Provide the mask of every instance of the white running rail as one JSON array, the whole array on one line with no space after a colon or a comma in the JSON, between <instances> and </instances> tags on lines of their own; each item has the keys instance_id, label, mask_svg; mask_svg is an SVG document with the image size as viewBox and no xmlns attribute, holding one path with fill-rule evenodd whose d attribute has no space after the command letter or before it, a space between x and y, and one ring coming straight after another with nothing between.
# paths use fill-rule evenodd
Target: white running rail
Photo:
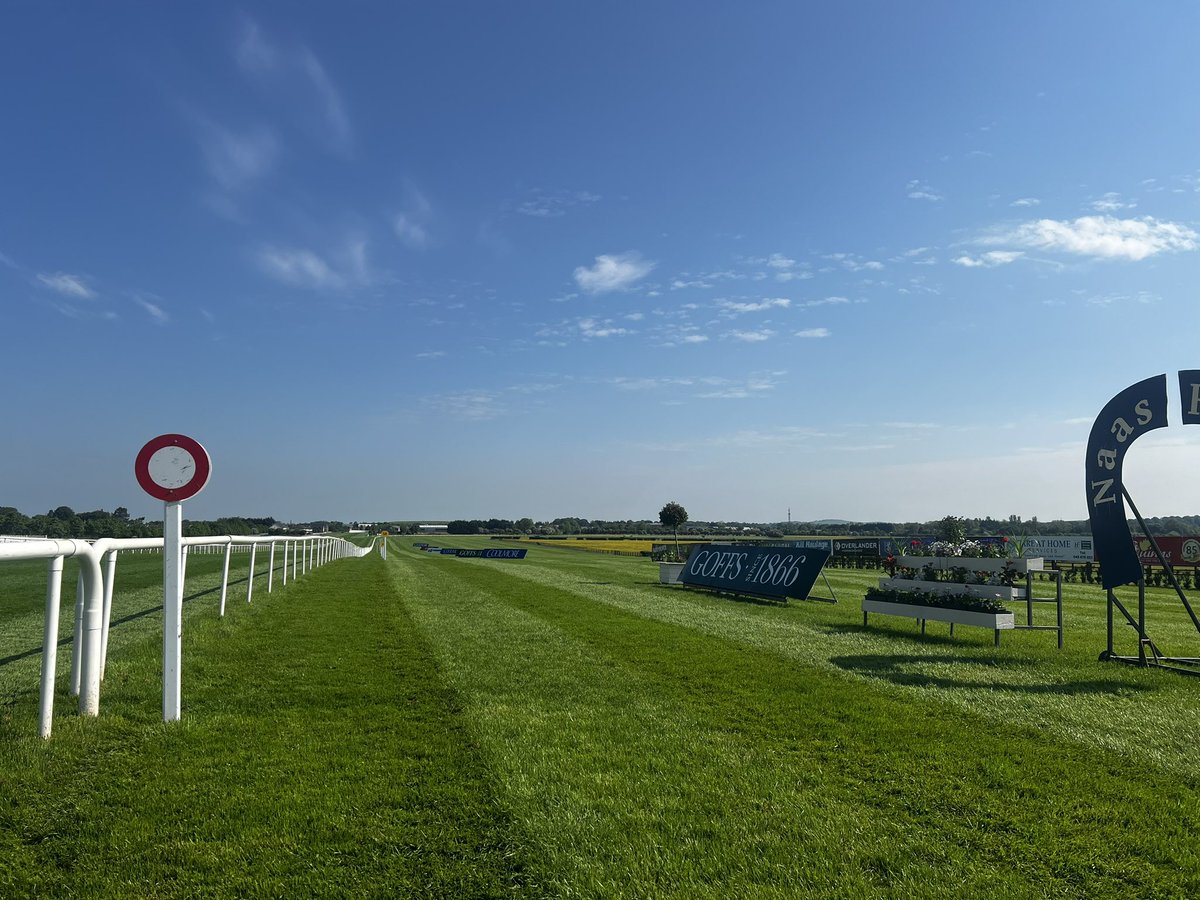
<instances>
[{"instance_id":1,"label":"white running rail","mask_svg":"<svg viewBox=\"0 0 1200 900\"><path fill-rule=\"evenodd\" d=\"M79 698L79 712L86 716L98 716L100 688L105 668L117 558L122 551L162 550L163 538L103 539L92 541L77 539L35 539L0 542L0 561L48 559L48 574L39 706L39 735L45 739L51 735L57 654L62 573L65 559L78 559L80 571L75 608L70 685L70 693ZM365 557L374 549L375 541L363 548L342 538L326 536L227 536L184 537L184 575L188 550L192 548L225 552L220 598L220 615L224 615L228 586L230 552L235 548L248 547L251 557L246 602L252 602L256 550L265 544L269 550L267 592L273 591L276 550L281 549L283 585L287 583L290 550L293 580L320 565L346 557Z\"/></svg>"}]
</instances>

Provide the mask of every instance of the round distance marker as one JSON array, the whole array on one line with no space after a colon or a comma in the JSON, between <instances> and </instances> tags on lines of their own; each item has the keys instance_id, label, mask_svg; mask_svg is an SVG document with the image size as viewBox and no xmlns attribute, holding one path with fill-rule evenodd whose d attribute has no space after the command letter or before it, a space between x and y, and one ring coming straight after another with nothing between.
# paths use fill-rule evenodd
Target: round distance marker
<instances>
[{"instance_id":1,"label":"round distance marker","mask_svg":"<svg viewBox=\"0 0 1200 900\"><path fill-rule=\"evenodd\" d=\"M139 451L135 463L135 475L140 486L151 496L167 502L179 502L193 497L205 487L211 474L211 461L204 447L192 438L179 434L165 434L152 439Z\"/></svg>"}]
</instances>

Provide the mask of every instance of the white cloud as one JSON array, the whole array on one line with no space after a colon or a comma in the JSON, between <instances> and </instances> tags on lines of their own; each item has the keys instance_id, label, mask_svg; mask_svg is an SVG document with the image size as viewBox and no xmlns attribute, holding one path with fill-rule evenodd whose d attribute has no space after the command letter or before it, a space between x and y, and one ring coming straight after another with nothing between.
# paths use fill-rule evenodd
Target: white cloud
<instances>
[{"instance_id":1,"label":"white cloud","mask_svg":"<svg viewBox=\"0 0 1200 900\"><path fill-rule=\"evenodd\" d=\"M1071 221L1044 219L1022 224L1013 229L985 237L982 244L1008 244L1048 251L1055 251L1099 258L1141 260L1162 252L1196 250L1200 236L1187 226L1146 217L1138 219L1119 219L1108 216L1084 216Z\"/></svg>"},{"instance_id":2,"label":"white cloud","mask_svg":"<svg viewBox=\"0 0 1200 900\"><path fill-rule=\"evenodd\" d=\"M910 180L907 185L907 195L909 199L924 200L932 202L938 202L945 198L940 193L933 188L916 180Z\"/></svg>"},{"instance_id":3,"label":"white cloud","mask_svg":"<svg viewBox=\"0 0 1200 900\"><path fill-rule=\"evenodd\" d=\"M1037 198L1028 197L1026 198L1020 198L1011 202L1009 205L1013 207L1031 207L1039 205L1041 201Z\"/></svg>"},{"instance_id":4,"label":"white cloud","mask_svg":"<svg viewBox=\"0 0 1200 900\"><path fill-rule=\"evenodd\" d=\"M953 260L955 264L969 268L988 267L994 267L1011 263L1025 255L1022 251L989 251L978 257L961 256Z\"/></svg>"},{"instance_id":5,"label":"white cloud","mask_svg":"<svg viewBox=\"0 0 1200 900\"><path fill-rule=\"evenodd\" d=\"M463 421L488 421L498 417L507 411L498 394L487 391L464 391L439 396L425 401L427 405L431 406L438 414Z\"/></svg>"},{"instance_id":6,"label":"white cloud","mask_svg":"<svg viewBox=\"0 0 1200 900\"><path fill-rule=\"evenodd\" d=\"M87 285L82 277L61 272L50 275L42 274L37 275L38 281L47 287L63 295L83 299L91 299L96 296L95 291Z\"/></svg>"},{"instance_id":7,"label":"white cloud","mask_svg":"<svg viewBox=\"0 0 1200 900\"><path fill-rule=\"evenodd\" d=\"M446 356L445 351L424 351L416 354L415 358L420 359L437 359Z\"/></svg>"},{"instance_id":8,"label":"white cloud","mask_svg":"<svg viewBox=\"0 0 1200 900\"><path fill-rule=\"evenodd\" d=\"M740 342L753 343L767 341L776 333L770 329L761 329L759 330L741 330L729 332L727 336Z\"/></svg>"},{"instance_id":9,"label":"white cloud","mask_svg":"<svg viewBox=\"0 0 1200 900\"><path fill-rule=\"evenodd\" d=\"M201 119L198 126L201 149L209 175L222 189L229 191L241 189L266 176L274 167L280 152L279 144L275 136L268 128L261 126L253 128L243 133L237 133L214 122Z\"/></svg>"},{"instance_id":10,"label":"white cloud","mask_svg":"<svg viewBox=\"0 0 1200 900\"><path fill-rule=\"evenodd\" d=\"M787 257L779 253L772 253L767 261L767 265L773 268L780 269L790 269L796 265L796 260Z\"/></svg>"},{"instance_id":11,"label":"white cloud","mask_svg":"<svg viewBox=\"0 0 1200 900\"><path fill-rule=\"evenodd\" d=\"M574 278L580 289L592 294L609 292L627 289L654 269L656 263L644 259L635 250L616 255L602 255L595 257L595 265L590 268L582 266L575 268Z\"/></svg>"},{"instance_id":12,"label":"white cloud","mask_svg":"<svg viewBox=\"0 0 1200 900\"><path fill-rule=\"evenodd\" d=\"M537 218L555 218L563 216L573 207L595 203L602 199L599 195L584 191L561 191L549 192L534 188L531 197L517 206L516 212L522 215Z\"/></svg>"},{"instance_id":13,"label":"white cloud","mask_svg":"<svg viewBox=\"0 0 1200 900\"><path fill-rule=\"evenodd\" d=\"M258 262L265 273L279 281L289 285L319 290L324 289L339 289L345 286L345 279L330 266L322 257L311 251L299 249L277 248L265 248L258 253Z\"/></svg>"},{"instance_id":14,"label":"white cloud","mask_svg":"<svg viewBox=\"0 0 1200 900\"><path fill-rule=\"evenodd\" d=\"M597 320L593 318L582 318L577 321L577 326L581 334L586 338L602 338L625 335L632 333L629 329L615 326L611 320Z\"/></svg>"},{"instance_id":15,"label":"white cloud","mask_svg":"<svg viewBox=\"0 0 1200 900\"><path fill-rule=\"evenodd\" d=\"M806 301L799 305L803 308L811 308L829 305L841 305L851 303L850 299L842 296L832 296L822 299Z\"/></svg>"},{"instance_id":16,"label":"white cloud","mask_svg":"<svg viewBox=\"0 0 1200 900\"><path fill-rule=\"evenodd\" d=\"M1131 209L1136 207L1137 203L1123 201L1118 193L1114 192L1107 192L1100 198L1094 201L1090 205L1095 211L1103 213L1114 213L1126 209Z\"/></svg>"},{"instance_id":17,"label":"white cloud","mask_svg":"<svg viewBox=\"0 0 1200 900\"><path fill-rule=\"evenodd\" d=\"M158 304L153 302L142 295L134 294L132 296L133 301L144 310L151 319L157 324L164 325L169 322L169 316Z\"/></svg>"},{"instance_id":18,"label":"white cloud","mask_svg":"<svg viewBox=\"0 0 1200 900\"><path fill-rule=\"evenodd\" d=\"M401 213L396 215L393 221L393 227L397 236L403 244L411 249L419 250L424 249L428 246L429 242L428 234L424 227L416 223L407 214Z\"/></svg>"},{"instance_id":19,"label":"white cloud","mask_svg":"<svg viewBox=\"0 0 1200 900\"><path fill-rule=\"evenodd\" d=\"M831 336L831 330L822 327L806 329L794 333L796 337L805 338L825 338Z\"/></svg>"},{"instance_id":20,"label":"white cloud","mask_svg":"<svg viewBox=\"0 0 1200 900\"><path fill-rule=\"evenodd\" d=\"M757 302L721 301L717 304L721 309L726 311L731 315L738 315L751 312L764 311L775 308L787 308L792 304L789 298L776 298L774 299L767 299Z\"/></svg>"},{"instance_id":21,"label":"white cloud","mask_svg":"<svg viewBox=\"0 0 1200 900\"><path fill-rule=\"evenodd\" d=\"M688 335L681 338L681 343L696 344L706 342L710 339L704 335L692 334L693 335Z\"/></svg>"},{"instance_id":22,"label":"white cloud","mask_svg":"<svg viewBox=\"0 0 1200 900\"><path fill-rule=\"evenodd\" d=\"M353 130L340 94L318 57L305 45L282 46L268 39L256 21L245 17L234 47L234 56L241 70L263 88L269 90L286 101L296 115L316 132L318 137L338 154L346 155L352 150Z\"/></svg>"}]
</instances>

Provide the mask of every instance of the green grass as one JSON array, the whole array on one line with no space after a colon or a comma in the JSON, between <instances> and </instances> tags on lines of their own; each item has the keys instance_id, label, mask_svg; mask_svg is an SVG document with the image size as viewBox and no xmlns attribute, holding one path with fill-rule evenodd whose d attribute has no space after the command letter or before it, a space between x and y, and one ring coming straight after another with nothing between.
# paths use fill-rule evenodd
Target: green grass
<instances>
[{"instance_id":1,"label":"green grass","mask_svg":"<svg viewBox=\"0 0 1200 900\"><path fill-rule=\"evenodd\" d=\"M342 560L269 595L258 581L252 607L232 592L226 619L215 617L214 572L189 565L184 664L184 720L167 727L160 722L161 583L130 565L98 720L81 721L61 698L52 741L36 739L36 655L0 664L0 896L187 896L962 897L1186 897L1200 895L1200 767L1193 751L1200 714L1200 681L1095 661L1104 643L1104 597L1095 587L1068 586L1066 648L1058 652L1052 633L1006 633L998 650L989 631L935 625L923 639L910 620L878 616L864 629L857 601L881 573L841 569L829 573L839 604L743 602L657 585L657 567L644 560L535 548L524 561L462 560L417 553L393 538L391 559ZM40 570L0 567L0 659L40 643ZM1165 648L1192 655L1198 638L1169 596L1151 592L1151 631Z\"/></svg>"}]
</instances>

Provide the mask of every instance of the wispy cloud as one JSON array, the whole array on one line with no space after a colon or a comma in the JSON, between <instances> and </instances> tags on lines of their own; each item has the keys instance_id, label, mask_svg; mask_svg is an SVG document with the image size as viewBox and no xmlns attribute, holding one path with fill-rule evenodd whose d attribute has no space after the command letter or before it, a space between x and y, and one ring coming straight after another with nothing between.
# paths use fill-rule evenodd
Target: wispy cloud
<instances>
[{"instance_id":1,"label":"wispy cloud","mask_svg":"<svg viewBox=\"0 0 1200 900\"><path fill-rule=\"evenodd\" d=\"M306 248L264 246L257 251L256 260L261 270L270 277L286 285L318 291L335 291L367 286L373 282L367 258L366 241L352 236L335 253L323 255Z\"/></svg>"},{"instance_id":2,"label":"wispy cloud","mask_svg":"<svg viewBox=\"0 0 1200 900\"><path fill-rule=\"evenodd\" d=\"M830 337L832 333L828 328L820 327L815 328L805 329L795 333L795 336L801 338L812 338L817 339Z\"/></svg>"},{"instance_id":3,"label":"wispy cloud","mask_svg":"<svg viewBox=\"0 0 1200 900\"><path fill-rule=\"evenodd\" d=\"M1131 202L1123 200L1120 194L1113 192L1107 192L1098 199L1091 202L1090 206L1093 210L1103 213L1114 213L1127 209L1131 209L1137 206L1136 202Z\"/></svg>"},{"instance_id":4,"label":"wispy cloud","mask_svg":"<svg viewBox=\"0 0 1200 900\"><path fill-rule=\"evenodd\" d=\"M923 200L933 202L938 202L944 199L943 195L935 189L917 180L910 180L907 185L906 190L908 199Z\"/></svg>"},{"instance_id":5,"label":"wispy cloud","mask_svg":"<svg viewBox=\"0 0 1200 900\"><path fill-rule=\"evenodd\" d=\"M591 267L578 266L574 272L574 278L580 289L588 293L595 294L626 290L653 270L656 263L643 259L636 250L616 255L602 255L595 257L595 264Z\"/></svg>"},{"instance_id":6,"label":"wispy cloud","mask_svg":"<svg viewBox=\"0 0 1200 900\"><path fill-rule=\"evenodd\" d=\"M1023 251L989 251L977 257L961 256L953 260L955 264L969 268L989 268L1009 264L1024 256Z\"/></svg>"},{"instance_id":7,"label":"wispy cloud","mask_svg":"<svg viewBox=\"0 0 1200 900\"><path fill-rule=\"evenodd\" d=\"M984 237L980 243L996 245L1001 244L1101 258L1138 261L1163 252L1191 251L1197 248L1200 235L1187 226L1150 217L1119 219L1109 216L1084 216L1071 221L1044 219L1026 223Z\"/></svg>"},{"instance_id":8,"label":"wispy cloud","mask_svg":"<svg viewBox=\"0 0 1200 900\"><path fill-rule=\"evenodd\" d=\"M535 218L555 218L564 216L573 207L589 205L597 202L601 199L600 195L585 191L547 191L535 188L531 192L531 196L516 207L516 213Z\"/></svg>"},{"instance_id":9,"label":"wispy cloud","mask_svg":"<svg viewBox=\"0 0 1200 900\"><path fill-rule=\"evenodd\" d=\"M633 333L628 329L617 326L609 319L602 320L586 317L578 320L577 325L580 334L587 338L604 338L625 335Z\"/></svg>"},{"instance_id":10,"label":"wispy cloud","mask_svg":"<svg viewBox=\"0 0 1200 900\"><path fill-rule=\"evenodd\" d=\"M208 173L215 183L224 191L236 191L247 187L269 174L273 169L280 154L280 145L273 132L264 126L253 126L240 134L209 119L197 119L200 147Z\"/></svg>"},{"instance_id":11,"label":"wispy cloud","mask_svg":"<svg viewBox=\"0 0 1200 900\"><path fill-rule=\"evenodd\" d=\"M141 308L155 324L166 325L170 320L168 315L158 303L154 302L145 295L135 293L130 295L133 302Z\"/></svg>"},{"instance_id":12,"label":"wispy cloud","mask_svg":"<svg viewBox=\"0 0 1200 900\"><path fill-rule=\"evenodd\" d=\"M769 340L775 333L773 330L764 328L757 330L737 330L728 332L726 336L731 339L741 342L748 343L757 343Z\"/></svg>"},{"instance_id":13,"label":"wispy cloud","mask_svg":"<svg viewBox=\"0 0 1200 900\"><path fill-rule=\"evenodd\" d=\"M353 149L353 129L339 91L319 58L306 44L285 44L270 40L256 21L246 17L235 42L234 56L240 69L261 88L280 98L320 141L337 153L347 156Z\"/></svg>"},{"instance_id":14,"label":"wispy cloud","mask_svg":"<svg viewBox=\"0 0 1200 900\"><path fill-rule=\"evenodd\" d=\"M82 276L59 272L52 274L39 274L35 277L41 284L62 295L79 299L93 299L97 294L86 282Z\"/></svg>"},{"instance_id":15,"label":"wispy cloud","mask_svg":"<svg viewBox=\"0 0 1200 900\"><path fill-rule=\"evenodd\" d=\"M445 357L447 353L444 351L426 351L415 354L415 359L435 359Z\"/></svg>"},{"instance_id":16,"label":"wispy cloud","mask_svg":"<svg viewBox=\"0 0 1200 900\"><path fill-rule=\"evenodd\" d=\"M1041 201L1037 198L1028 197L1024 198L1020 198L1013 201L1008 205L1019 208L1026 207L1033 207L1039 205Z\"/></svg>"},{"instance_id":17,"label":"wispy cloud","mask_svg":"<svg viewBox=\"0 0 1200 900\"><path fill-rule=\"evenodd\" d=\"M403 245L413 250L424 250L430 246L430 237L427 226L432 214L432 205L423 193L409 182L406 186L407 201L404 208L393 216L392 224L394 232Z\"/></svg>"},{"instance_id":18,"label":"wispy cloud","mask_svg":"<svg viewBox=\"0 0 1200 900\"><path fill-rule=\"evenodd\" d=\"M502 401L500 394L490 391L460 391L425 399L423 403L440 415L462 421L486 421L496 419L507 412L507 407Z\"/></svg>"},{"instance_id":19,"label":"wispy cloud","mask_svg":"<svg viewBox=\"0 0 1200 900\"><path fill-rule=\"evenodd\" d=\"M735 316L747 313L765 311L773 309L787 309L791 304L791 300L787 298L774 298L755 302L723 300L717 304L727 315Z\"/></svg>"}]
</instances>

